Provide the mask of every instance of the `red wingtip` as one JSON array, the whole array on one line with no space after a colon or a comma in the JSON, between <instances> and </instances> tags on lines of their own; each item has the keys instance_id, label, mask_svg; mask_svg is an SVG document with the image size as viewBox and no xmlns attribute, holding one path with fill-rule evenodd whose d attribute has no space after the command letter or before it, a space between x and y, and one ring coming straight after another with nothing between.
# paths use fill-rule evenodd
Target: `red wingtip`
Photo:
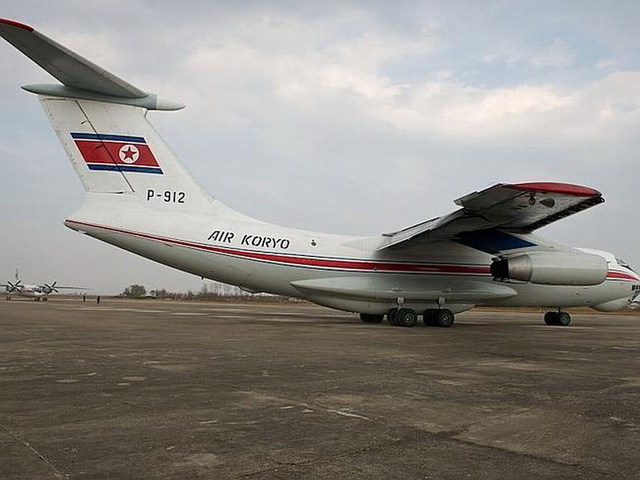
<instances>
[{"instance_id":1,"label":"red wingtip","mask_svg":"<svg viewBox=\"0 0 640 480\"><path fill-rule=\"evenodd\" d=\"M33 27L8 19L0 18L0 24L4 24L17 27L26 30L32 33L35 29Z\"/></svg>"},{"instance_id":2,"label":"red wingtip","mask_svg":"<svg viewBox=\"0 0 640 480\"><path fill-rule=\"evenodd\" d=\"M601 196L600 192L591 188L578 185L552 182L530 182L526 183L510 184L509 186L516 189L523 190L541 192L555 193L578 196Z\"/></svg>"}]
</instances>

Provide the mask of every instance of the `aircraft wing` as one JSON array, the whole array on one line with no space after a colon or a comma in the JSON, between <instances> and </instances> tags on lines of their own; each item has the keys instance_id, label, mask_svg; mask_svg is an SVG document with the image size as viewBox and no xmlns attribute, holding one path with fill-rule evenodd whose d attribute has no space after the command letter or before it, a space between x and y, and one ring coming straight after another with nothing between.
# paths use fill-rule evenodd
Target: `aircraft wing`
<instances>
[{"instance_id":1,"label":"aircraft wing","mask_svg":"<svg viewBox=\"0 0 640 480\"><path fill-rule=\"evenodd\" d=\"M382 250L409 242L426 243L459 237L472 232L489 231L488 235L501 235L496 230L514 233L529 233L541 227L598 204L605 201L601 193L591 188L570 184L547 182L531 182L533 183L498 184L481 191L472 193L455 200L460 209L444 216L430 220L396 232L384 234L385 240L377 249Z\"/></svg>"}]
</instances>

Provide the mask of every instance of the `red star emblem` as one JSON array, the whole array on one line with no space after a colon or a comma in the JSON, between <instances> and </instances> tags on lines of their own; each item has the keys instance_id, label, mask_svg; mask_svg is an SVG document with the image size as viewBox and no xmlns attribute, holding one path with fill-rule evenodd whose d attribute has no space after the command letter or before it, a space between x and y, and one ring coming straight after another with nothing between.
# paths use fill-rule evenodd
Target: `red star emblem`
<instances>
[{"instance_id":1,"label":"red star emblem","mask_svg":"<svg viewBox=\"0 0 640 480\"><path fill-rule=\"evenodd\" d=\"M133 160L135 152L136 154L137 152L129 145L126 150L123 150L124 159L131 159Z\"/></svg>"},{"instance_id":2,"label":"red star emblem","mask_svg":"<svg viewBox=\"0 0 640 480\"><path fill-rule=\"evenodd\" d=\"M119 157L121 161L128 164L135 163L139 159L140 153L139 149L136 146L128 144L130 145L125 145L120 148L119 153Z\"/></svg>"}]
</instances>

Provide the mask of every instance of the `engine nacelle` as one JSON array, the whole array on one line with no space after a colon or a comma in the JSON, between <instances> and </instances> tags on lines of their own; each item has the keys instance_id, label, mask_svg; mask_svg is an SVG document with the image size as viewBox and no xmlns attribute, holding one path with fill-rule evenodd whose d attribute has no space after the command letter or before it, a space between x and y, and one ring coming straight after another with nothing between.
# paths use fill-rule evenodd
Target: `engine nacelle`
<instances>
[{"instance_id":1,"label":"engine nacelle","mask_svg":"<svg viewBox=\"0 0 640 480\"><path fill-rule=\"evenodd\" d=\"M598 285L606 279L608 271L606 259L600 256L578 252L532 252L525 254L518 254L495 260L490 267L491 273L495 280L506 281L513 280L548 285L566 285L581 286Z\"/></svg>"}]
</instances>

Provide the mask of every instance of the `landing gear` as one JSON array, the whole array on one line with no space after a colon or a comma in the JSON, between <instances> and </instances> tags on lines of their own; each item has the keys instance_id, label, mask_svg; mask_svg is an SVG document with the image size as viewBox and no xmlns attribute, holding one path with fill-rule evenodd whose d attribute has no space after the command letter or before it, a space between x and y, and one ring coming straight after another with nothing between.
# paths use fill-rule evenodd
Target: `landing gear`
<instances>
[{"instance_id":1,"label":"landing gear","mask_svg":"<svg viewBox=\"0 0 640 480\"><path fill-rule=\"evenodd\" d=\"M454 324L455 318L454 313L447 309L429 309L424 312L423 318L425 325L430 326L436 326L448 328Z\"/></svg>"},{"instance_id":2,"label":"landing gear","mask_svg":"<svg viewBox=\"0 0 640 480\"><path fill-rule=\"evenodd\" d=\"M408 327L412 327L416 325L418 321L418 317L416 312L412 309L406 308L402 308L398 310L396 317L396 322L401 326Z\"/></svg>"},{"instance_id":3,"label":"landing gear","mask_svg":"<svg viewBox=\"0 0 640 480\"><path fill-rule=\"evenodd\" d=\"M569 313L560 311L554 312L555 311L550 311L545 313L544 320L547 325L558 326L569 326L571 322L571 317Z\"/></svg>"},{"instance_id":4,"label":"landing gear","mask_svg":"<svg viewBox=\"0 0 640 480\"><path fill-rule=\"evenodd\" d=\"M410 308L401 307L390 309L386 315L386 318L389 324L395 326L412 327L418 324L418 315L416 311ZM454 323L455 317L454 313L448 309L429 309L424 312L423 320L425 324L429 326L435 326L447 328L451 327ZM366 323L379 323L383 321L384 316L380 315L360 313L361 320Z\"/></svg>"},{"instance_id":5,"label":"landing gear","mask_svg":"<svg viewBox=\"0 0 640 480\"><path fill-rule=\"evenodd\" d=\"M423 315L423 320L426 326L437 326L436 320L435 320L438 310L436 309L426 309Z\"/></svg>"},{"instance_id":6,"label":"landing gear","mask_svg":"<svg viewBox=\"0 0 640 480\"><path fill-rule=\"evenodd\" d=\"M384 315L380 315L370 314L360 313L360 318L363 322L368 323L380 323L384 320Z\"/></svg>"},{"instance_id":7,"label":"landing gear","mask_svg":"<svg viewBox=\"0 0 640 480\"><path fill-rule=\"evenodd\" d=\"M395 326L399 326L396 322L397 313L399 309L395 308L388 311L387 316L387 320L389 324Z\"/></svg>"},{"instance_id":8,"label":"landing gear","mask_svg":"<svg viewBox=\"0 0 640 480\"><path fill-rule=\"evenodd\" d=\"M394 308L389 311L387 315L387 319L390 325L398 326L411 327L416 326L418 319L417 313L413 309L407 308Z\"/></svg>"},{"instance_id":9,"label":"landing gear","mask_svg":"<svg viewBox=\"0 0 640 480\"><path fill-rule=\"evenodd\" d=\"M448 328L454 325L455 318L453 312L447 309L442 309L438 311L436 318L437 326L442 327Z\"/></svg>"},{"instance_id":10,"label":"landing gear","mask_svg":"<svg viewBox=\"0 0 640 480\"><path fill-rule=\"evenodd\" d=\"M429 326L435 326L448 328L454 324L455 317L452 311L447 309L429 309L425 311L423 318L425 324ZM416 326L418 319L418 315L413 309L407 308L396 308L389 311L387 315L387 319L390 325L398 326L411 327Z\"/></svg>"}]
</instances>

